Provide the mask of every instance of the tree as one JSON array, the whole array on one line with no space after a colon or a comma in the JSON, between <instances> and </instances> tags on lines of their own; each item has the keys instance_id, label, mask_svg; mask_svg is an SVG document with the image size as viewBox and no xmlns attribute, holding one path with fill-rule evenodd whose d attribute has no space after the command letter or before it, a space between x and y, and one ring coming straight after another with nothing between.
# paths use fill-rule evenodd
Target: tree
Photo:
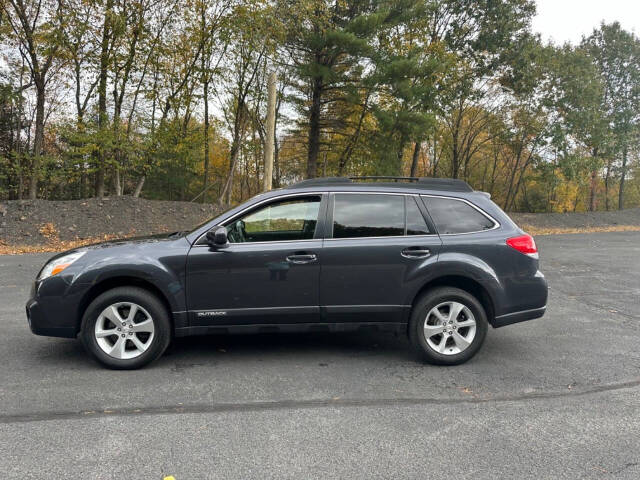
<instances>
[{"instance_id":1,"label":"tree","mask_svg":"<svg viewBox=\"0 0 640 480\"><path fill-rule=\"evenodd\" d=\"M598 173L603 165L603 160L609 151L607 118L603 109L604 99L604 86L599 72L584 48L576 48L566 45L550 55L549 63L551 82L545 92L549 106L554 113L551 119L555 145L573 159L579 159L589 173L589 194L588 209L594 212L597 208ZM572 150L584 150L590 155L586 157L572 155Z\"/></svg>"},{"instance_id":2,"label":"tree","mask_svg":"<svg viewBox=\"0 0 640 480\"><path fill-rule=\"evenodd\" d=\"M208 37L200 32L201 13L196 9L181 9L184 21L178 22L172 21L172 9L167 16L167 22L160 23L163 27L158 33L158 54L149 56L149 67L153 73L152 87L150 88L151 110L148 122L150 128L141 168L142 172L133 193L136 198L141 193L149 172L153 168L158 151L165 141L175 141L170 113L177 115L183 110L182 128L184 132L189 125L192 113L190 109L193 98L194 77L198 72L201 57ZM177 11L178 2L172 2Z\"/></svg>"},{"instance_id":3,"label":"tree","mask_svg":"<svg viewBox=\"0 0 640 480\"><path fill-rule=\"evenodd\" d=\"M541 149L546 146L550 135L549 126L549 107L546 95L550 85L549 58L554 54L553 50L542 46L538 37L525 35L514 44L513 49L519 53L511 58L510 67L501 78L501 83L507 90L509 98L505 121L507 128L503 136L513 159L508 178L507 189L503 205L505 210L513 210L519 192L527 171L541 154Z\"/></svg>"},{"instance_id":4,"label":"tree","mask_svg":"<svg viewBox=\"0 0 640 480\"><path fill-rule=\"evenodd\" d=\"M374 57L376 69L366 80L376 85L377 103L372 109L379 125L379 166L375 171L387 174L401 174L404 151L409 143L414 143L411 172L415 172L415 165L422 141L435 127L439 92L447 87L449 72L456 59L445 51L443 42L432 42L426 31L425 16L420 8L415 8L406 14L408 19L398 27L392 27L379 34L377 47Z\"/></svg>"},{"instance_id":5,"label":"tree","mask_svg":"<svg viewBox=\"0 0 640 480\"><path fill-rule=\"evenodd\" d=\"M639 39L616 24L602 26L577 46L545 44L530 29L535 0L185 0L0 0L0 44L6 68L0 68L0 200L27 195L60 199L120 194L232 204L260 191L265 171L262 160L266 142L266 73L278 72L273 186L279 186L317 175L425 175L461 178L493 195L495 201L509 210L566 211L640 205Z\"/></svg>"},{"instance_id":6,"label":"tree","mask_svg":"<svg viewBox=\"0 0 640 480\"><path fill-rule=\"evenodd\" d=\"M43 152L44 142L46 88L56 70L52 68L56 60L60 44L60 11L62 7L61 0L39 0L34 3L21 0L4 0L1 5L7 21L10 26L21 55L25 59L31 74L31 78L36 90L36 104L35 127L33 146L33 157L29 187L29 199L36 199L37 193L40 165Z\"/></svg>"},{"instance_id":7,"label":"tree","mask_svg":"<svg viewBox=\"0 0 640 480\"><path fill-rule=\"evenodd\" d=\"M629 153L637 145L640 126L640 42L634 34L624 31L618 22L603 24L583 41L583 47L593 60L600 72L605 89L602 108L606 115L612 133L615 153L620 159L620 173L618 199L618 209L624 208L624 190L628 169ZM613 167L611 158L607 164L605 181L606 199L606 206L609 210L609 182Z\"/></svg>"},{"instance_id":8,"label":"tree","mask_svg":"<svg viewBox=\"0 0 640 480\"><path fill-rule=\"evenodd\" d=\"M295 91L294 101L303 117L301 124L308 132L306 176L310 178L317 176L318 162L322 133L331 122L326 113L333 103L347 101L346 91L358 83L362 75L364 59L371 58L374 50L372 42L380 31L398 21L414 2L408 1L370 1L334 2L311 0L291 0L278 2L278 16L282 21L285 34L284 49L290 62L292 77L292 86Z\"/></svg>"},{"instance_id":9,"label":"tree","mask_svg":"<svg viewBox=\"0 0 640 480\"><path fill-rule=\"evenodd\" d=\"M262 99L264 95L263 88L256 90L257 84L266 85L266 57L273 47L273 35L269 32L267 19L271 16L266 6L257 3L238 7L233 14L234 22L229 25L228 35L230 39L228 50L231 59L225 72L227 80L218 94L221 103L224 119L227 125L232 139L229 156L229 171L219 200L220 204L227 205L231 203L235 172L244 139L251 122L251 115L249 103L252 93L256 97Z\"/></svg>"},{"instance_id":10,"label":"tree","mask_svg":"<svg viewBox=\"0 0 640 480\"><path fill-rule=\"evenodd\" d=\"M223 38L223 28L230 19L226 16L231 6L231 1L213 2L197 0L196 7L200 13L200 33L203 37L204 46L201 61L200 73L203 92L203 99L204 115L203 128L204 150L203 155L204 161L202 202L206 202L209 178L210 149L209 145L210 119L209 108L210 96L210 87L215 75L219 75L219 67L224 57L229 43L227 39Z\"/></svg>"},{"instance_id":11,"label":"tree","mask_svg":"<svg viewBox=\"0 0 640 480\"><path fill-rule=\"evenodd\" d=\"M97 90L98 96L98 133L97 168L97 172L95 182L95 193L97 198L103 198L105 191L105 177L107 148L106 133L106 129L108 121L107 110L107 90L108 72L114 35L114 0L107 0L104 9L100 45L98 86Z\"/></svg>"},{"instance_id":12,"label":"tree","mask_svg":"<svg viewBox=\"0 0 640 480\"><path fill-rule=\"evenodd\" d=\"M458 57L448 88L442 90L438 99L442 122L446 124L449 134L450 176L458 178L462 166L466 165L465 172L473 155L482 147L475 142L487 140L481 133L488 127L494 115L500 107L500 99L496 97L495 82L520 56L518 45L526 41L532 16L535 12L535 3L530 0L510 0L499 2L488 0L475 1L443 0L435 2L427 2L427 34L432 42L443 42L448 52Z\"/></svg>"}]
</instances>

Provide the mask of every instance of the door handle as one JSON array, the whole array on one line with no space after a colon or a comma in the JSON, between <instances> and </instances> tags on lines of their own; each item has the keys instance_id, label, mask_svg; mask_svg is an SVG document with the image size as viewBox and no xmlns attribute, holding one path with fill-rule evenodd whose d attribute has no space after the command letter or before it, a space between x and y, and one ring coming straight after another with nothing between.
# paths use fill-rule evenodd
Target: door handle
<instances>
[{"instance_id":1,"label":"door handle","mask_svg":"<svg viewBox=\"0 0 640 480\"><path fill-rule=\"evenodd\" d=\"M317 259L317 254L294 254L286 257L287 261L294 264L303 264L315 262Z\"/></svg>"},{"instance_id":2,"label":"door handle","mask_svg":"<svg viewBox=\"0 0 640 480\"><path fill-rule=\"evenodd\" d=\"M430 249L423 247L409 247L402 250L401 255L406 258L425 258L430 257L431 253Z\"/></svg>"}]
</instances>

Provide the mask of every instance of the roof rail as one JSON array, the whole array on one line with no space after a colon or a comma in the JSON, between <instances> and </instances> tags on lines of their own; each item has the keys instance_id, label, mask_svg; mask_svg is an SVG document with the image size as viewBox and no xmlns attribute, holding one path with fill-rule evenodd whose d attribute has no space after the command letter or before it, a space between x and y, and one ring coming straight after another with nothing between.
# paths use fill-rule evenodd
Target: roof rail
<instances>
[{"instance_id":1,"label":"roof rail","mask_svg":"<svg viewBox=\"0 0 640 480\"><path fill-rule=\"evenodd\" d=\"M466 182L460 179L440 178L421 177L418 181L419 185L425 187L423 188L438 189L465 192L474 192L473 188Z\"/></svg>"},{"instance_id":2,"label":"roof rail","mask_svg":"<svg viewBox=\"0 0 640 480\"><path fill-rule=\"evenodd\" d=\"M304 180L286 188L301 188L319 186L342 185L347 184L362 185L366 183L361 181L373 180L376 181L384 180L396 183L403 181L412 183L411 188L419 188L431 190L456 191L459 192L472 192L473 188L467 183L458 179L419 177L381 176L356 176L352 177L321 177Z\"/></svg>"},{"instance_id":3,"label":"roof rail","mask_svg":"<svg viewBox=\"0 0 640 480\"><path fill-rule=\"evenodd\" d=\"M291 185L286 188L299 188L339 183L339 184L348 183L352 182L350 178L346 177L315 177L317 178L306 179Z\"/></svg>"},{"instance_id":4,"label":"roof rail","mask_svg":"<svg viewBox=\"0 0 640 480\"><path fill-rule=\"evenodd\" d=\"M353 176L348 178L353 181L364 180L391 180L396 182L401 181L405 181L416 182L420 181L420 177L414 177L392 176Z\"/></svg>"}]
</instances>

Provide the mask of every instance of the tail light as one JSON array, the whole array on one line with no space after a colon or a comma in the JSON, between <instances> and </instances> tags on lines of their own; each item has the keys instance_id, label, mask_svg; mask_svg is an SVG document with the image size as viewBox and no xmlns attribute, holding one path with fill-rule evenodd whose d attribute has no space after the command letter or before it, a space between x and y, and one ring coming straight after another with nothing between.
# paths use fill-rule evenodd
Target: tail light
<instances>
[{"instance_id":1,"label":"tail light","mask_svg":"<svg viewBox=\"0 0 640 480\"><path fill-rule=\"evenodd\" d=\"M512 248L520 252L533 258L538 258L538 252L536 244L532 236L527 234L525 234L520 236L508 238L505 243Z\"/></svg>"}]
</instances>

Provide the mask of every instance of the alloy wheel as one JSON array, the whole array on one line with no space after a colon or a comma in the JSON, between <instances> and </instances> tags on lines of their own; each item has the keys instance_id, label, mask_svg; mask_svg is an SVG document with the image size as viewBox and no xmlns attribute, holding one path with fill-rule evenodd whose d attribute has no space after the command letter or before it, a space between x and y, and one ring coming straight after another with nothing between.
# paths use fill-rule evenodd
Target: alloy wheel
<instances>
[{"instance_id":1,"label":"alloy wheel","mask_svg":"<svg viewBox=\"0 0 640 480\"><path fill-rule=\"evenodd\" d=\"M427 315L424 324L424 336L427 343L434 351L444 355L455 355L460 353L467 349L472 343L476 333L476 321L474 315L468 307L461 303L454 301L448 301L439 304L432 308Z\"/></svg>"},{"instance_id":2,"label":"alloy wheel","mask_svg":"<svg viewBox=\"0 0 640 480\"><path fill-rule=\"evenodd\" d=\"M143 354L152 345L155 329L154 322L150 314L141 306L132 302L119 302L106 307L100 314L95 324L94 333L96 341L101 350L113 358L126 360L135 358Z\"/></svg>"}]
</instances>

